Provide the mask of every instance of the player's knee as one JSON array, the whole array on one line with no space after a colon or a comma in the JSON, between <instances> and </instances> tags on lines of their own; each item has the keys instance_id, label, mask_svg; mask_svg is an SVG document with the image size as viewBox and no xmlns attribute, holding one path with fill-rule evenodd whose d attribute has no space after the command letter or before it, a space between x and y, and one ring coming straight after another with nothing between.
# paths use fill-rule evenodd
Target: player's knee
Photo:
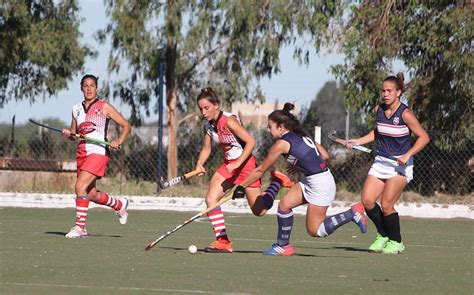
<instances>
[{"instance_id":1,"label":"player's knee","mask_svg":"<svg viewBox=\"0 0 474 295\"><path fill-rule=\"evenodd\" d=\"M207 207L209 207L213 206L218 202L217 198L211 197L212 196L207 196L206 195L205 200Z\"/></svg>"},{"instance_id":2,"label":"player's knee","mask_svg":"<svg viewBox=\"0 0 474 295\"><path fill-rule=\"evenodd\" d=\"M311 230L307 229L307 231L308 235L312 237L318 238L321 237L317 235L317 233Z\"/></svg>"},{"instance_id":3,"label":"player's knee","mask_svg":"<svg viewBox=\"0 0 474 295\"><path fill-rule=\"evenodd\" d=\"M262 217L266 215L267 211L266 209L258 208L251 208L253 214L258 217Z\"/></svg>"},{"instance_id":4,"label":"player's knee","mask_svg":"<svg viewBox=\"0 0 474 295\"><path fill-rule=\"evenodd\" d=\"M369 209L374 207L375 203L371 200L366 199L362 197L361 200L362 205L363 203L364 208Z\"/></svg>"},{"instance_id":5,"label":"player's knee","mask_svg":"<svg viewBox=\"0 0 474 295\"><path fill-rule=\"evenodd\" d=\"M386 214L389 214L395 211L394 204L395 203L391 202L382 201L380 204L383 212Z\"/></svg>"},{"instance_id":6,"label":"player's knee","mask_svg":"<svg viewBox=\"0 0 474 295\"><path fill-rule=\"evenodd\" d=\"M320 237L317 234L317 228L314 226L307 225L306 228L308 235L312 237Z\"/></svg>"},{"instance_id":7,"label":"player's knee","mask_svg":"<svg viewBox=\"0 0 474 295\"><path fill-rule=\"evenodd\" d=\"M75 187L75 191L76 195L86 195L87 193L87 186L82 184L83 183L76 183Z\"/></svg>"}]
</instances>

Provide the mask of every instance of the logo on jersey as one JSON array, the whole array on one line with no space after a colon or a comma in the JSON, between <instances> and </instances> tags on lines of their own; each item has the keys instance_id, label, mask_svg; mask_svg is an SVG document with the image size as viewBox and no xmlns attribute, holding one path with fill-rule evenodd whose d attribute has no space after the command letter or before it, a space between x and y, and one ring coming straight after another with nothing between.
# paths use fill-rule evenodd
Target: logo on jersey
<instances>
[{"instance_id":1,"label":"logo on jersey","mask_svg":"<svg viewBox=\"0 0 474 295\"><path fill-rule=\"evenodd\" d=\"M96 130L97 130L97 126L92 122L89 122L87 121L80 124L78 130L81 135L89 134L90 133Z\"/></svg>"},{"instance_id":2,"label":"logo on jersey","mask_svg":"<svg viewBox=\"0 0 474 295\"><path fill-rule=\"evenodd\" d=\"M323 170L323 171L327 169L327 163L324 161L320 163L320 169Z\"/></svg>"},{"instance_id":3,"label":"logo on jersey","mask_svg":"<svg viewBox=\"0 0 474 295\"><path fill-rule=\"evenodd\" d=\"M286 157L286 158L287 161L290 165L295 166L298 161L298 160L295 156L291 155L288 154Z\"/></svg>"},{"instance_id":4,"label":"logo on jersey","mask_svg":"<svg viewBox=\"0 0 474 295\"><path fill-rule=\"evenodd\" d=\"M394 125L398 125L400 120L399 117L394 117L393 122Z\"/></svg>"}]
</instances>

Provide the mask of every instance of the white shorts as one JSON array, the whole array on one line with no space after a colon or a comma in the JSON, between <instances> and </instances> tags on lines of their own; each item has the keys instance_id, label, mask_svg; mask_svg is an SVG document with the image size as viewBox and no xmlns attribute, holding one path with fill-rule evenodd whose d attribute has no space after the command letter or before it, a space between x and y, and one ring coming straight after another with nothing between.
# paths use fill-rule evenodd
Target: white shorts
<instances>
[{"instance_id":1,"label":"white shorts","mask_svg":"<svg viewBox=\"0 0 474 295\"><path fill-rule=\"evenodd\" d=\"M407 163L407 165L399 165L396 161L380 156L376 156L372 165L368 173L368 174L381 179L388 179L396 176L401 175L405 177L408 184L413 178L413 158L410 158Z\"/></svg>"},{"instance_id":2,"label":"white shorts","mask_svg":"<svg viewBox=\"0 0 474 295\"><path fill-rule=\"evenodd\" d=\"M336 185L332 174L328 168L328 171L313 175L305 177L299 182L302 190L303 196L308 203L319 206L330 206L335 199L336 191Z\"/></svg>"}]
</instances>

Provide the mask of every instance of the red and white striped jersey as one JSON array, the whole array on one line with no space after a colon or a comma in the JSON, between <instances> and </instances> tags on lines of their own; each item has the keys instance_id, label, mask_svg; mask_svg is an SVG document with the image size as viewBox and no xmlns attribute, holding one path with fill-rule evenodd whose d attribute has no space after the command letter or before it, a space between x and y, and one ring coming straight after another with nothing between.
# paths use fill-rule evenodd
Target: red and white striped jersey
<instances>
[{"instance_id":1,"label":"red and white striped jersey","mask_svg":"<svg viewBox=\"0 0 474 295\"><path fill-rule=\"evenodd\" d=\"M77 133L93 138L107 141L107 132L109 120L104 113L103 107L107 102L103 100L96 99L87 110L82 102L73 106L72 115L77 124ZM84 140L80 140L77 146L76 155L80 157L86 156L92 154L109 155L109 150L105 145L97 143L87 142Z\"/></svg>"},{"instance_id":2,"label":"red and white striped jersey","mask_svg":"<svg viewBox=\"0 0 474 295\"><path fill-rule=\"evenodd\" d=\"M225 112L221 112L215 124L211 124L207 120L204 125L205 130L210 137L211 137L212 141L218 143L220 147L224 152L224 156L225 160L233 160L238 158L242 153L244 144L228 129L227 125L227 121L231 116L235 116L240 123L238 117L231 113Z\"/></svg>"}]
</instances>

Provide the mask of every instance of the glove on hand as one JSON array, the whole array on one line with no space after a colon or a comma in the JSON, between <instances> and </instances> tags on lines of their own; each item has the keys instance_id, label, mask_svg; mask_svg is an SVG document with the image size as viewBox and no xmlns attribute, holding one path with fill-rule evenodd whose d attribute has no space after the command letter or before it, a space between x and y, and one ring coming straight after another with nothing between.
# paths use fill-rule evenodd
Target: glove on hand
<instances>
[{"instance_id":1,"label":"glove on hand","mask_svg":"<svg viewBox=\"0 0 474 295\"><path fill-rule=\"evenodd\" d=\"M232 199L234 200L240 198L244 198L245 196L245 188L243 186L239 185L240 186L237 186L233 193Z\"/></svg>"}]
</instances>

